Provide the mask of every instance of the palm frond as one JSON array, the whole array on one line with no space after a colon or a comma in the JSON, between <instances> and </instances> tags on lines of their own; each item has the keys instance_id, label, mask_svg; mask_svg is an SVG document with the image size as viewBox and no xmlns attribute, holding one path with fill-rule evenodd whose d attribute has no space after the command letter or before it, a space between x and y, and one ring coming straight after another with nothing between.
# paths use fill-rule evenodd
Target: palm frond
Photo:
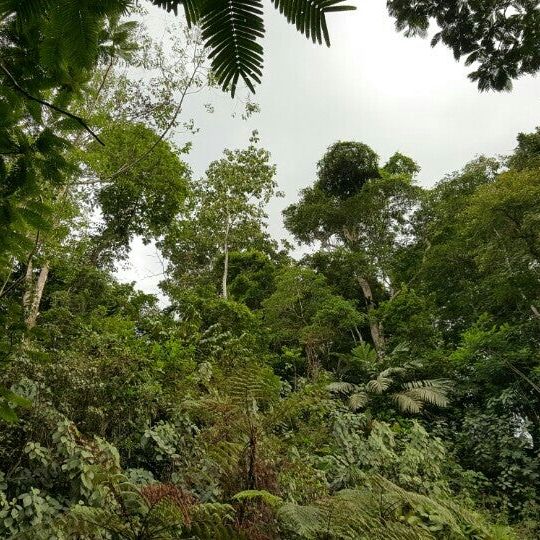
<instances>
[{"instance_id":1,"label":"palm frond","mask_svg":"<svg viewBox=\"0 0 540 540\"><path fill-rule=\"evenodd\" d=\"M183 5L188 25L199 24L202 29L202 37L208 50L214 76L223 89L229 89L234 97L238 82L241 78L253 93L255 83L261 83L263 63L263 49L258 40L264 36L263 9L262 0L225 0L221 2L213 1L202 2L195 0L151 0L153 4L177 15L179 4ZM315 42L330 44L325 14L336 11L354 10L353 6L343 5L344 0L273 0L275 7L302 33Z\"/></svg>"},{"instance_id":2,"label":"palm frond","mask_svg":"<svg viewBox=\"0 0 540 540\"><path fill-rule=\"evenodd\" d=\"M423 404L422 400L417 399L409 394L408 392L397 392L399 393L392 394L391 398L395 401L400 411L415 414L417 414L421 412L423 408Z\"/></svg>"},{"instance_id":3,"label":"palm frond","mask_svg":"<svg viewBox=\"0 0 540 540\"><path fill-rule=\"evenodd\" d=\"M379 375L383 377L389 377L392 375L398 374L402 374L406 373L407 370L403 367L391 367L382 371Z\"/></svg>"},{"instance_id":4,"label":"palm frond","mask_svg":"<svg viewBox=\"0 0 540 540\"><path fill-rule=\"evenodd\" d=\"M41 17L44 12L53 4L53 0L0 0L0 17L2 18L8 15L16 14L24 21L29 21Z\"/></svg>"},{"instance_id":5,"label":"palm frond","mask_svg":"<svg viewBox=\"0 0 540 540\"><path fill-rule=\"evenodd\" d=\"M329 383L326 387L327 390L332 393L349 394L357 389L357 385L343 381L337 381L335 382Z\"/></svg>"},{"instance_id":6,"label":"palm frond","mask_svg":"<svg viewBox=\"0 0 540 540\"><path fill-rule=\"evenodd\" d=\"M414 399L440 407L446 407L449 401L447 396L450 386L448 381L440 379L434 379L430 380L412 381L403 385L408 395Z\"/></svg>"},{"instance_id":7,"label":"palm frond","mask_svg":"<svg viewBox=\"0 0 540 540\"><path fill-rule=\"evenodd\" d=\"M151 0L153 4L159 7L167 10L167 12L173 12L176 16L178 13L178 6L184 4L184 2L180 0Z\"/></svg>"}]
</instances>

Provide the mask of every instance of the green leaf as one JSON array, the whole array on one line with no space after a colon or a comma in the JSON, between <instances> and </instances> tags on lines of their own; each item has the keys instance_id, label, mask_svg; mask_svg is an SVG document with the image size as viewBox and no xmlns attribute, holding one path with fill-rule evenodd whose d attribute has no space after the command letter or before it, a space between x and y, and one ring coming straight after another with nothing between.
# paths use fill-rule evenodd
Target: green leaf
<instances>
[{"instance_id":1,"label":"green leaf","mask_svg":"<svg viewBox=\"0 0 540 540\"><path fill-rule=\"evenodd\" d=\"M0 402L0 419L4 420L5 422L12 423L16 422L18 419L18 417L14 410L5 402Z\"/></svg>"},{"instance_id":2,"label":"green leaf","mask_svg":"<svg viewBox=\"0 0 540 540\"><path fill-rule=\"evenodd\" d=\"M27 408L31 406L32 402L26 398L17 394L10 390L0 386L0 395L6 400L16 405Z\"/></svg>"}]
</instances>

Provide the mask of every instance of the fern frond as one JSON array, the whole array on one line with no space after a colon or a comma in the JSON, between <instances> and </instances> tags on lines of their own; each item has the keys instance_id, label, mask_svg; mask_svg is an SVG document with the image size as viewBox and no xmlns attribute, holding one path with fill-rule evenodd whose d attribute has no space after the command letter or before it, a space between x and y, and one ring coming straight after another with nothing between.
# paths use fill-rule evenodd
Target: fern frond
<instances>
[{"instance_id":1,"label":"fern frond","mask_svg":"<svg viewBox=\"0 0 540 540\"><path fill-rule=\"evenodd\" d=\"M359 345L352 349L352 354L354 359L366 365L370 365L374 364L377 360L377 352L372 346L367 343L362 343L364 344Z\"/></svg>"},{"instance_id":2,"label":"fern frond","mask_svg":"<svg viewBox=\"0 0 540 540\"><path fill-rule=\"evenodd\" d=\"M356 392L349 397L349 408L353 411L357 411L367 405L369 401L369 395L365 392Z\"/></svg>"},{"instance_id":3,"label":"fern frond","mask_svg":"<svg viewBox=\"0 0 540 540\"><path fill-rule=\"evenodd\" d=\"M392 378L383 376L383 374L379 374L376 378L369 381L366 385L366 390L374 394L382 394L393 382Z\"/></svg>"},{"instance_id":4,"label":"fern frond","mask_svg":"<svg viewBox=\"0 0 540 540\"><path fill-rule=\"evenodd\" d=\"M230 504L214 503L202 503L194 506L191 510L191 518L193 524L212 523L221 524L224 522L231 522L234 518L234 509Z\"/></svg>"},{"instance_id":5,"label":"fern frond","mask_svg":"<svg viewBox=\"0 0 540 540\"><path fill-rule=\"evenodd\" d=\"M184 3L182 0L151 0L153 4L159 7L167 10L167 12L173 12L176 16L178 13L178 6Z\"/></svg>"},{"instance_id":6,"label":"fern frond","mask_svg":"<svg viewBox=\"0 0 540 540\"><path fill-rule=\"evenodd\" d=\"M279 385L273 372L268 367L250 366L228 380L228 394L235 404L244 408L248 408L252 407L253 403L261 403L270 402L276 399Z\"/></svg>"},{"instance_id":7,"label":"fern frond","mask_svg":"<svg viewBox=\"0 0 540 540\"><path fill-rule=\"evenodd\" d=\"M310 505L303 506L291 503L286 503L278 510L278 517L287 529L293 531L302 538L310 539L315 537L323 525L323 514L318 506Z\"/></svg>"},{"instance_id":8,"label":"fern frond","mask_svg":"<svg viewBox=\"0 0 540 540\"><path fill-rule=\"evenodd\" d=\"M240 501L262 500L266 504L271 507L279 507L283 502L282 498L271 493L265 490L245 490L237 493L233 496L233 500Z\"/></svg>"},{"instance_id":9,"label":"fern frond","mask_svg":"<svg viewBox=\"0 0 540 540\"><path fill-rule=\"evenodd\" d=\"M276 8L285 16L289 23L294 24L299 31L315 43L330 45L330 40L326 22L326 14L332 12L339 11L356 10L354 6L343 5L343 0L272 0Z\"/></svg>"},{"instance_id":10,"label":"fern frond","mask_svg":"<svg viewBox=\"0 0 540 540\"><path fill-rule=\"evenodd\" d=\"M42 16L53 3L53 0L0 0L0 17L3 18L9 15L16 14L24 21L28 21L35 20Z\"/></svg>"},{"instance_id":11,"label":"fern frond","mask_svg":"<svg viewBox=\"0 0 540 540\"><path fill-rule=\"evenodd\" d=\"M89 535L101 531L106 531L120 536L120 538L132 538L132 533L128 523L126 523L117 515L105 509L83 506L75 506L68 517L66 522L70 531L79 534L85 534Z\"/></svg>"},{"instance_id":12,"label":"fern frond","mask_svg":"<svg viewBox=\"0 0 540 540\"><path fill-rule=\"evenodd\" d=\"M255 93L254 82L261 83L263 60L263 49L256 39L264 37L264 30L262 4L262 0L227 0L211 11L203 14L200 22L202 30L202 36L210 52L208 56L211 60L213 72L223 89L230 89L233 97L240 77L251 91Z\"/></svg>"},{"instance_id":13,"label":"fern frond","mask_svg":"<svg viewBox=\"0 0 540 540\"><path fill-rule=\"evenodd\" d=\"M389 367L381 372L379 375L383 377L389 377L392 375L400 375L406 373L407 370L403 367Z\"/></svg>"},{"instance_id":14,"label":"fern frond","mask_svg":"<svg viewBox=\"0 0 540 540\"><path fill-rule=\"evenodd\" d=\"M400 411L408 413L417 414L421 412L424 404L423 401L412 396L407 392L397 392L399 393L392 394L391 398L395 401Z\"/></svg>"},{"instance_id":15,"label":"fern frond","mask_svg":"<svg viewBox=\"0 0 540 540\"><path fill-rule=\"evenodd\" d=\"M406 394L413 399L434 405L440 407L446 407L449 401L447 395L450 387L448 381L439 379L412 381L403 385Z\"/></svg>"},{"instance_id":16,"label":"fern frond","mask_svg":"<svg viewBox=\"0 0 540 540\"><path fill-rule=\"evenodd\" d=\"M349 394L357 389L357 385L343 381L337 381L335 382L329 383L326 387L328 391L334 393Z\"/></svg>"}]
</instances>

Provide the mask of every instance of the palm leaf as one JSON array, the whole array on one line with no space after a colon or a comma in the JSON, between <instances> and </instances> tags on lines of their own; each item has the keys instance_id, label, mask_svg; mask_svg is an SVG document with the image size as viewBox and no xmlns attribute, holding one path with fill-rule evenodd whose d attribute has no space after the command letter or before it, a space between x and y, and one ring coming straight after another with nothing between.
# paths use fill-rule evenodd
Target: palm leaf
<instances>
[{"instance_id":1,"label":"palm leaf","mask_svg":"<svg viewBox=\"0 0 540 540\"><path fill-rule=\"evenodd\" d=\"M391 395L392 398L396 403L401 412L406 412L414 414L417 414L421 412L423 407L423 403L421 400L417 399L412 396L407 392L401 392Z\"/></svg>"},{"instance_id":2,"label":"palm leaf","mask_svg":"<svg viewBox=\"0 0 540 540\"><path fill-rule=\"evenodd\" d=\"M326 389L330 392L335 393L348 394L355 391L357 389L357 385L343 381L337 381L327 384Z\"/></svg>"},{"instance_id":3,"label":"palm leaf","mask_svg":"<svg viewBox=\"0 0 540 540\"><path fill-rule=\"evenodd\" d=\"M16 14L24 21L34 20L42 16L45 11L53 4L53 0L0 0L0 17L4 17L12 14Z\"/></svg>"},{"instance_id":4,"label":"palm leaf","mask_svg":"<svg viewBox=\"0 0 540 540\"><path fill-rule=\"evenodd\" d=\"M180 0L151 0L153 4L159 7L167 10L167 12L171 12L172 11L176 16L178 13L178 6L185 3Z\"/></svg>"},{"instance_id":5,"label":"palm leaf","mask_svg":"<svg viewBox=\"0 0 540 540\"><path fill-rule=\"evenodd\" d=\"M225 89L229 89L234 97L238 82L241 78L253 93L255 83L261 82L263 63L263 48L257 40L264 37L263 8L261 0L151 0L153 4L177 15L179 4L183 5L188 25L199 24L202 29L202 36L208 49L212 67L217 82ZM337 11L354 10L353 6L342 5L344 0L273 0L276 7L302 33L315 42L330 44L329 36L325 18L327 13Z\"/></svg>"},{"instance_id":6,"label":"palm leaf","mask_svg":"<svg viewBox=\"0 0 540 540\"><path fill-rule=\"evenodd\" d=\"M435 379L431 380L413 381L402 385L406 390L407 395L416 400L432 404L439 407L443 407L447 406L449 401L447 395L449 389L449 385L448 381L440 379Z\"/></svg>"}]
</instances>

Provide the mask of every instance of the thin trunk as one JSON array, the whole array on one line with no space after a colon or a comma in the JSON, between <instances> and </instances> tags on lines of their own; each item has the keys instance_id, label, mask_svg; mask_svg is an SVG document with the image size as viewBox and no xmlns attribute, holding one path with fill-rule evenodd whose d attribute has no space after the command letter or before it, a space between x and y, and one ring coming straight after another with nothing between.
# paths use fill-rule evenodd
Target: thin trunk
<instances>
[{"instance_id":1,"label":"thin trunk","mask_svg":"<svg viewBox=\"0 0 540 540\"><path fill-rule=\"evenodd\" d=\"M312 380L316 380L318 376L320 367L319 358L316 350L316 346L312 344L306 344L305 347L307 362L307 370L308 378Z\"/></svg>"},{"instance_id":2,"label":"thin trunk","mask_svg":"<svg viewBox=\"0 0 540 540\"><path fill-rule=\"evenodd\" d=\"M381 324L372 317L369 317L369 322L371 335L377 354L381 357L384 352L384 337ZM372 315L375 308L375 304L370 284L364 277L357 277L357 280L362 290L367 306L368 316Z\"/></svg>"},{"instance_id":3,"label":"thin trunk","mask_svg":"<svg viewBox=\"0 0 540 540\"><path fill-rule=\"evenodd\" d=\"M225 234L224 247L223 245L224 253L224 263L222 281L222 297L227 300L228 294L227 286L228 278L229 256L229 244L230 218L227 212L227 218Z\"/></svg>"},{"instance_id":4,"label":"thin trunk","mask_svg":"<svg viewBox=\"0 0 540 540\"><path fill-rule=\"evenodd\" d=\"M39 315L39 310L43 293L49 272L50 265L49 261L45 261L40 271L35 287L32 292L31 300L27 305L27 311L25 321L27 329L31 329L35 327L37 319Z\"/></svg>"},{"instance_id":5,"label":"thin trunk","mask_svg":"<svg viewBox=\"0 0 540 540\"><path fill-rule=\"evenodd\" d=\"M247 456L245 485L247 490L253 490L257 489L257 477L256 473L257 461L257 430L251 421L250 413L248 411L249 431L249 441L247 450L248 454ZM238 515L238 519L239 523L243 523L244 521L248 505L248 500L243 500Z\"/></svg>"},{"instance_id":6,"label":"thin trunk","mask_svg":"<svg viewBox=\"0 0 540 540\"><path fill-rule=\"evenodd\" d=\"M23 297L23 304L25 315L25 322L27 329L31 329L35 327L39 314L40 306L43 294L48 277L50 268L50 260L45 260L34 285L32 258L34 253L38 250L39 246L45 244L40 239L39 230L36 239L36 244L33 251L30 255L25 278L25 291ZM59 202L68 194L69 184L66 183L58 195L57 202ZM52 225L58 225L55 220Z\"/></svg>"},{"instance_id":7,"label":"thin trunk","mask_svg":"<svg viewBox=\"0 0 540 540\"><path fill-rule=\"evenodd\" d=\"M29 312L32 302L32 295L34 286L33 279L33 264L31 256L28 261L24 278L24 291L23 295L22 300L23 309L25 314Z\"/></svg>"}]
</instances>

